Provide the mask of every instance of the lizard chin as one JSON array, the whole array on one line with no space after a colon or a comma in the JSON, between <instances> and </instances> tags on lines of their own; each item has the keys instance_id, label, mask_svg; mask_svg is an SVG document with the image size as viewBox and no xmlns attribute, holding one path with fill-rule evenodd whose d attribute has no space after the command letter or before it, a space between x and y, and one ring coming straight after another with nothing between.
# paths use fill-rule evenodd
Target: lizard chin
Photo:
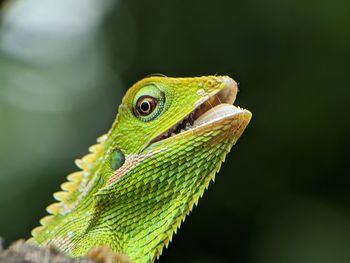
<instances>
[{"instance_id":1,"label":"lizard chin","mask_svg":"<svg viewBox=\"0 0 350 263\"><path fill-rule=\"evenodd\" d=\"M232 79L228 77L223 77L223 81L224 85L223 89L222 89L210 96L209 96L196 107L190 114L186 115L183 119L155 138L149 143L152 144L170 138L179 136L187 132L193 132L196 130L208 125L212 125L227 118L233 118L234 116L242 114L247 116L248 121L250 120L251 114L250 112L246 110L236 106L232 105L236 97L237 91L237 83Z\"/></svg>"}]
</instances>

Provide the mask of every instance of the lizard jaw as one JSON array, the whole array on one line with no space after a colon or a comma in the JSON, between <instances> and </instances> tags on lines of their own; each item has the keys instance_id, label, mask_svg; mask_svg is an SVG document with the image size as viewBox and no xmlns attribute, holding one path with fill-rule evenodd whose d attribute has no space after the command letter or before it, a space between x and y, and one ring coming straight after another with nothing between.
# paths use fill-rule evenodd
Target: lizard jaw
<instances>
[{"instance_id":1,"label":"lizard jaw","mask_svg":"<svg viewBox=\"0 0 350 263\"><path fill-rule=\"evenodd\" d=\"M176 137L188 131L193 131L200 128L204 126L210 125L227 118L231 118L234 116L241 114L247 115L248 121L249 121L251 114L250 112L246 110L236 106L232 105L236 97L237 91L237 83L232 79L228 77L223 77L222 80L224 84L224 88L220 90L209 96L200 102L196 108L190 113L184 117L181 121L177 123L151 141L150 144L152 144L169 138Z\"/></svg>"}]
</instances>

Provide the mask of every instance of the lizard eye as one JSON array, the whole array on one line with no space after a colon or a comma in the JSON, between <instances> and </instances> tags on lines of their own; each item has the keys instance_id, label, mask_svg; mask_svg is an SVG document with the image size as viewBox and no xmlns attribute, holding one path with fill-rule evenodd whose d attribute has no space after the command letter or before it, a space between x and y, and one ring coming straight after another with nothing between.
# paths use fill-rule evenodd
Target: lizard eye
<instances>
[{"instance_id":1,"label":"lizard eye","mask_svg":"<svg viewBox=\"0 0 350 263\"><path fill-rule=\"evenodd\" d=\"M142 96L138 99L137 103L137 107L136 109L139 115L146 116L152 113L156 107L157 103L156 99L152 97L148 96Z\"/></svg>"},{"instance_id":2,"label":"lizard eye","mask_svg":"<svg viewBox=\"0 0 350 263\"><path fill-rule=\"evenodd\" d=\"M141 88L136 94L134 98L133 109L134 115L144 122L150 121L157 117L163 110L165 101L164 94L156 85L151 84Z\"/></svg>"}]
</instances>

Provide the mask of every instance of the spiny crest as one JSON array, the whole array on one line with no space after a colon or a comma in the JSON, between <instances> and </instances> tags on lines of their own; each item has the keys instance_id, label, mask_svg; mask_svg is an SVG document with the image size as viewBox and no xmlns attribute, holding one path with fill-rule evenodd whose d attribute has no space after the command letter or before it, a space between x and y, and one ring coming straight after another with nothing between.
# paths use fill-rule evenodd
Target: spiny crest
<instances>
[{"instance_id":1,"label":"spiny crest","mask_svg":"<svg viewBox=\"0 0 350 263\"><path fill-rule=\"evenodd\" d=\"M54 220L57 215L63 214L63 215L69 212L74 208L79 197L84 191L87 186L88 182L92 179L96 165L96 163L102 155L104 144L107 139L107 134L104 134L97 139L98 144L93 145L89 147L89 153L82 158L75 161L75 164L82 170L69 174L67 177L67 182L62 183L61 186L62 191L57 192L52 195L58 201L48 206L46 210L50 215L43 217L40 221L41 226L34 228L31 233L33 237L38 236L42 230Z\"/></svg>"}]
</instances>

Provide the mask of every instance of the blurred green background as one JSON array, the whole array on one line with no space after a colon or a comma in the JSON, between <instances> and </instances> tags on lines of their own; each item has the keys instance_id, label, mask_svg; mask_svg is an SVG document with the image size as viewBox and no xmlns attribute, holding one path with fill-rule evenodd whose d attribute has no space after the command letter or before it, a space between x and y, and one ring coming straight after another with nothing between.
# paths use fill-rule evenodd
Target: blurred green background
<instances>
[{"instance_id":1,"label":"blurred green background","mask_svg":"<svg viewBox=\"0 0 350 263\"><path fill-rule=\"evenodd\" d=\"M8 243L19 238L28 237L31 230L45 214L45 207L53 201L52 195L68 173L76 170L73 160L86 154L88 146L109 129L124 91L139 79L151 73L162 73L169 76L198 76L218 73L232 76L241 84L236 104L253 111L252 123L226 160L221 172L175 237L169 249L165 250L160 262L308 263L327 263L350 262L350 230L349 123L350 0L323 1L259 0L235 1L170 1L60 0L16 0L2 4L0 32L0 234Z\"/></svg>"}]
</instances>

